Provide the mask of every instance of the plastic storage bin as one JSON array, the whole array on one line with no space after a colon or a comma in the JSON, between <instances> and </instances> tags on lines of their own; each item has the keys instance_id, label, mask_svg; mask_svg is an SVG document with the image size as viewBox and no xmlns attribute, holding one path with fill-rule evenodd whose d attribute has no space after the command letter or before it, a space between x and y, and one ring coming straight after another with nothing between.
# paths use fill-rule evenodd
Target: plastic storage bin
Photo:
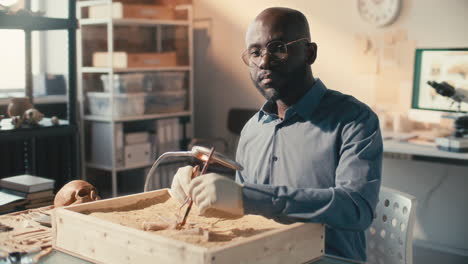
<instances>
[{"instance_id":1,"label":"plastic storage bin","mask_svg":"<svg viewBox=\"0 0 468 264\"><path fill-rule=\"evenodd\" d=\"M145 102L146 113L151 114L156 113L160 113L175 112L184 111L187 100L187 90L177 90L175 91L165 91L149 93L147 94Z\"/></svg>"},{"instance_id":2,"label":"plastic storage bin","mask_svg":"<svg viewBox=\"0 0 468 264\"><path fill-rule=\"evenodd\" d=\"M145 111L145 93L129 93L127 94L114 94L114 116L120 117L127 116L134 116L143 115ZM111 115L110 100L111 98L109 93L89 92L88 91L87 96L89 103L89 110L92 115Z\"/></svg>"},{"instance_id":3,"label":"plastic storage bin","mask_svg":"<svg viewBox=\"0 0 468 264\"><path fill-rule=\"evenodd\" d=\"M174 91L185 89L184 88L186 72L176 71L161 71L163 72L147 73L145 79L148 90L146 91L150 92Z\"/></svg>"},{"instance_id":4,"label":"plastic storage bin","mask_svg":"<svg viewBox=\"0 0 468 264\"><path fill-rule=\"evenodd\" d=\"M132 73L128 74L114 74L113 77L114 80L113 85L115 93L133 93L144 92L151 88L149 83L146 81L145 83L145 74L139 73ZM109 85L110 87L110 82L109 75L105 74L100 76L101 80L103 84L104 92L110 92Z\"/></svg>"}]
</instances>

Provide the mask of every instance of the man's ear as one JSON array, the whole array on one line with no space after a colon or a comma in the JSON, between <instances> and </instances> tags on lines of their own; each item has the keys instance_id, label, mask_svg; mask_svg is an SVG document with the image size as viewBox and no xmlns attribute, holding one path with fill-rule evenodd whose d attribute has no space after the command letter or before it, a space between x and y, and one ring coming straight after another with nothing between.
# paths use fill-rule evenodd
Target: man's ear
<instances>
[{"instance_id":1,"label":"man's ear","mask_svg":"<svg viewBox=\"0 0 468 264\"><path fill-rule=\"evenodd\" d=\"M310 65L312 65L315 61L317 57L317 44L314 42L310 42L312 43L307 43L306 49L308 50L306 51L307 57L307 63Z\"/></svg>"}]
</instances>

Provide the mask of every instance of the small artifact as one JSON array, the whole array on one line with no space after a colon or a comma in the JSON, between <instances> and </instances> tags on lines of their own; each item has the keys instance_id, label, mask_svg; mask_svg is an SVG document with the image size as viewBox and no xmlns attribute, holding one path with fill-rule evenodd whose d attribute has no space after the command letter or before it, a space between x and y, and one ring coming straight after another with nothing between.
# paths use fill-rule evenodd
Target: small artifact
<instances>
[{"instance_id":1,"label":"small artifact","mask_svg":"<svg viewBox=\"0 0 468 264\"><path fill-rule=\"evenodd\" d=\"M143 222L142 225L142 229L145 231L156 231L168 229L176 229L176 223L172 224L166 223L146 222Z\"/></svg>"},{"instance_id":2,"label":"small artifact","mask_svg":"<svg viewBox=\"0 0 468 264\"><path fill-rule=\"evenodd\" d=\"M19 116L12 116L11 119L11 123L15 128L19 128L22 124L23 123L23 119Z\"/></svg>"},{"instance_id":3,"label":"small artifact","mask_svg":"<svg viewBox=\"0 0 468 264\"><path fill-rule=\"evenodd\" d=\"M60 122L58 117L56 116L52 116L51 119L51 123L54 125L59 125Z\"/></svg>"},{"instance_id":4,"label":"small artifact","mask_svg":"<svg viewBox=\"0 0 468 264\"><path fill-rule=\"evenodd\" d=\"M1 223L0 224L0 232L7 232L13 230L13 228L9 226L5 225Z\"/></svg>"},{"instance_id":5,"label":"small artifact","mask_svg":"<svg viewBox=\"0 0 468 264\"><path fill-rule=\"evenodd\" d=\"M58 207L65 206L73 204L79 204L98 200L101 198L97 195L97 191L94 186L87 182L82 180L74 180L64 185L58 192L55 197L54 202L54 207Z\"/></svg>"},{"instance_id":6,"label":"small artifact","mask_svg":"<svg viewBox=\"0 0 468 264\"><path fill-rule=\"evenodd\" d=\"M190 229L182 230L178 233L179 235L194 236L200 236L201 240L207 242L213 241L213 234L211 231L198 227L199 228L194 228Z\"/></svg>"},{"instance_id":7,"label":"small artifact","mask_svg":"<svg viewBox=\"0 0 468 264\"><path fill-rule=\"evenodd\" d=\"M51 227L51 219L50 215L42 215L40 216L32 219L36 222L42 225L47 227Z\"/></svg>"},{"instance_id":8,"label":"small artifact","mask_svg":"<svg viewBox=\"0 0 468 264\"><path fill-rule=\"evenodd\" d=\"M44 115L36 109L32 108L25 111L24 116L24 120L28 122L28 123L32 125L36 125L43 119Z\"/></svg>"},{"instance_id":9,"label":"small artifact","mask_svg":"<svg viewBox=\"0 0 468 264\"><path fill-rule=\"evenodd\" d=\"M7 112L8 116L12 118L15 116L22 116L25 111L29 109L33 108L33 106L28 97L20 97L16 98L11 98L10 102L7 108Z\"/></svg>"}]
</instances>

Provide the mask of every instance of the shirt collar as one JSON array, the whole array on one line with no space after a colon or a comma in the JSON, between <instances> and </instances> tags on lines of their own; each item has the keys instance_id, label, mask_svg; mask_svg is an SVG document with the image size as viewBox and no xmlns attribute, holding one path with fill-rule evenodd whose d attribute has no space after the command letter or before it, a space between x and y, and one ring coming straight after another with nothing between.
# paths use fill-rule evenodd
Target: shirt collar
<instances>
[{"instance_id":1,"label":"shirt collar","mask_svg":"<svg viewBox=\"0 0 468 264\"><path fill-rule=\"evenodd\" d=\"M321 101L327 90L327 89L320 79L317 78L309 91L295 104L291 108L300 115L303 119L309 119L312 115L319 105Z\"/></svg>"},{"instance_id":2,"label":"shirt collar","mask_svg":"<svg viewBox=\"0 0 468 264\"><path fill-rule=\"evenodd\" d=\"M306 119L310 118L310 117L317 108L327 89L320 79L317 78L309 91L295 104L286 111L285 120L294 113L291 112L297 112L302 118ZM278 118L277 111L277 106L275 102L269 100L264 103L259 114L259 120L261 120L264 115L268 115L274 118Z\"/></svg>"}]
</instances>

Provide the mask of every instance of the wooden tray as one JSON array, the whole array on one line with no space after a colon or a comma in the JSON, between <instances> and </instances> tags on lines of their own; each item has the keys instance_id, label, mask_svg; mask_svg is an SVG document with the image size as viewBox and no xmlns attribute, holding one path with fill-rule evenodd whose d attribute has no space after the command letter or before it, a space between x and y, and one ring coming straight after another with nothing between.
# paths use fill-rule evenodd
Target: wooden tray
<instances>
[{"instance_id":1,"label":"wooden tray","mask_svg":"<svg viewBox=\"0 0 468 264\"><path fill-rule=\"evenodd\" d=\"M177 240L113 223L83 213L132 205L140 201L166 195L169 190L163 189L154 191L88 203L59 208L54 211L52 219L55 240L53 246L56 249L93 262L102 263L255 263L303 263L321 257L324 253L324 228L323 224L297 223L242 239L217 247L209 248Z\"/></svg>"}]
</instances>

